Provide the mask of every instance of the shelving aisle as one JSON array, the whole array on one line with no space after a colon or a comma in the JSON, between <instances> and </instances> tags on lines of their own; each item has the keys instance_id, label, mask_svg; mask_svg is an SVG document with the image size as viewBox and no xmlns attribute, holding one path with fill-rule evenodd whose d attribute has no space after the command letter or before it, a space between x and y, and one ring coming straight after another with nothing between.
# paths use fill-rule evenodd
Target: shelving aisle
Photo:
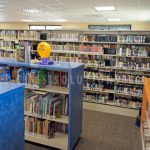
<instances>
[{"instance_id":1,"label":"shelving aisle","mask_svg":"<svg viewBox=\"0 0 150 150\"><path fill-rule=\"evenodd\" d=\"M1 30L0 34L1 36L0 44L1 50L1 57L12 57L16 59L14 54L18 53L13 49L18 49L13 42L17 41L19 47L24 47L25 51L30 53L36 55L37 45L32 45L32 40L37 44L42 41L45 41L51 44L52 50L52 54L51 59L57 62L62 61L60 62L66 61L85 63L84 80L84 90L84 99L89 102L93 102L102 104L113 104L113 106L117 106L129 108L134 109L138 109L141 107L142 95L143 81L143 77L149 77L150 67L150 51L149 46L150 42L149 38L150 32L148 31L72 31L46 31L46 32L38 30L39 31L25 30ZM46 38L40 38L40 33L44 33ZM13 50L12 52L5 52L5 49ZM6 43L5 39L9 40ZM43 89L39 89L40 91L45 90ZM141 67L139 64L140 61Z\"/></svg>"}]
</instances>

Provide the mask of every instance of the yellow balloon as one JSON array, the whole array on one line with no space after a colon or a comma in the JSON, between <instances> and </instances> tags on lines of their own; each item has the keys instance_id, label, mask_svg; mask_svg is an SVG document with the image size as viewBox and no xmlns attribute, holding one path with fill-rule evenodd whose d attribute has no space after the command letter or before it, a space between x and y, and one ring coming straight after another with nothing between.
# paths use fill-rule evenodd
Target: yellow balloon
<instances>
[{"instance_id":1,"label":"yellow balloon","mask_svg":"<svg viewBox=\"0 0 150 150\"><path fill-rule=\"evenodd\" d=\"M43 58L49 58L51 51L51 47L48 43L44 42L42 42L38 44L37 51L40 57Z\"/></svg>"}]
</instances>

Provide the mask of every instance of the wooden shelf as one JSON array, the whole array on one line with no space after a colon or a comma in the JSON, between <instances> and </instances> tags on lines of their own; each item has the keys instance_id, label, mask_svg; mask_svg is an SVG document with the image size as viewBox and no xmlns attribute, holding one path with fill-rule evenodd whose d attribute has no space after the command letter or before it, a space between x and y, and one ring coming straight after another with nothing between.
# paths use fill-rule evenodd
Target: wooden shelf
<instances>
[{"instance_id":1,"label":"wooden shelf","mask_svg":"<svg viewBox=\"0 0 150 150\"><path fill-rule=\"evenodd\" d=\"M116 55L116 57L121 57L134 58L143 58L148 59L146 58L150 59L150 57L144 56L124 56Z\"/></svg>"},{"instance_id":2,"label":"wooden shelf","mask_svg":"<svg viewBox=\"0 0 150 150\"><path fill-rule=\"evenodd\" d=\"M55 118L55 119L48 117L42 117L36 114L32 114L28 112L23 113L26 115L24 116L28 116L37 118L42 119L49 120L61 123L68 124L68 116L62 115L61 118Z\"/></svg>"},{"instance_id":3,"label":"wooden shelf","mask_svg":"<svg viewBox=\"0 0 150 150\"><path fill-rule=\"evenodd\" d=\"M45 139L38 136L34 136L29 134L25 134L25 140L32 142L33 142L44 145L57 148L60 149L67 150L68 148L68 135L60 133L56 132L58 133L55 133L54 137L53 137L49 139Z\"/></svg>"},{"instance_id":4,"label":"wooden shelf","mask_svg":"<svg viewBox=\"0 0 150 150\"><path fill-rule=\"evenodd\" d=\"M100 90L88 89L84 89L84 92L93 93L109 93L107 94L111 93L109 94L114 94L114 90L112 90L106 89L102 91Z\"/></svg>"},{"instance_id":5,"label":"wooden shelf","mask_svg":"<svg viewBox=\"0 0 150 150\"><path fill-rule=\"evenodd\" d=\"M39 91L43 91L56 93L65 94L69 94L69 89L64 87L51 86L47 86L43 88L33 88L28 86L25 88L30 89L31 89Z\"/></svg>"},{"instance_id":6,"label":"wooden shelf","mask_svg":"<svg viewBox=\"0 0 150 150\"><path fill-rule=\"evenodd\" d=\"M124 81L120 81L116 79L116 82L119 83L130 84L139 85L143 85L143 83L130 82Z\"/></svg>"},{"instance_id":7,"label":"wooden shelf","mask_svg":"<svg viewBox=\"0 0 150 150\"><path fill-rule=\"evenodd\" d=\"M96 78L84 77L85 79L90 80L105 81L114 82L115 82L115 79L113 78Z\"/></svg>"},{"instance_id":8,"label":"wooden shelf","mask_svg":"<svg viewBox=\"0 0 150 150\"><path fill-rule=\"evenodd\" d=\"M123 42L119 42L119 44L126 45L150 45L150 43L129 43Z\"/></svg>"},{"instance_id":9,"label":"wooden shelf","mask_svg":"<svg viewBox=\"0 0 150 150\"><path fill-rule=\"evenodd\" d=\"M114 106L114 102L107 101L104 103L97 100L92 99L88 100L90 99L84 99L84 102L94 103L107 105Z\"/></svg>"},{"instance_id":10,"label":"wooden shelf","mask_svg":"<svg viewBox=\"0 0 150 150\"><path fill-rule=\"evenodd\" d=\"M123 93L117 93L117 92L114 94L119 95L132 97L138 97L142 98L142 96L135 95Z\"/></svg>"},{"instance_id":11,"label":"wooden shelf","mask_svg":"<svg viewBox=\"0 0 150 150\"><path fill-rule=\"evenodd\" d=\"M121 68L117 67L114 69L119 70L131 71L138 72L150 72L150 68L148 71L148 69L142 70L131 69Z\"/></svg>"},{"instance_id":12,"label":"wooden shelf","mask_svg":"<svg viewBox=\"0 0 150 150\"><path fill-rule=\"evenodd\" d=\"M93 55L106 56L110 56L115 57L116 55L107 54L103 54L99 52L85 52L83 51L84 52L80 51L71 50L73 51L69 50L52 50L52 53L56 53L65 54L75 54L79 55L83 54L84 55Z\"/></svg>"}]
</instances>

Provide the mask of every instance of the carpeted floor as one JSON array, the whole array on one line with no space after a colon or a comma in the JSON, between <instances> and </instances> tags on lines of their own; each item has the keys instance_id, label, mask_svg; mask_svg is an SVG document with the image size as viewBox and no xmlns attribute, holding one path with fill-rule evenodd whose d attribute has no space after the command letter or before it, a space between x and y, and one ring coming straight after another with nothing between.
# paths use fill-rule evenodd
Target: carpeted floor
<instances>
[{"instance_id":1,"label":"carpeted floor","mask_svg":"<svg viewBox=\"0 0 150 150\"><path fill-rule=\"evenodd\" d=\"M80 140L75 149L76 150L142 150L141 141L140 130L136 128L135 128L134 124L135 122L135 118L128 117L117 115L99 112L90 111L84 110L83 117L83 132ZM26 147L25 150L52 150L52 149L31 143L26 143Z\"/></svg>"}]
</instances>

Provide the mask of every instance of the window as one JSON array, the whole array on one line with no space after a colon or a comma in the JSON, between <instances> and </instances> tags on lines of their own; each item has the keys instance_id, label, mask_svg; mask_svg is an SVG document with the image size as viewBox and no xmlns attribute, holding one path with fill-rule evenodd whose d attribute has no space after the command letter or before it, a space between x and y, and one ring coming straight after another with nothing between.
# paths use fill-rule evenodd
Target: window
<instances>
[{"instance_id":1,"label":"window","mask_svg":"<svg viewBox=\"0 0 150 150\"><path fill-rule=\"evenodd\" d=\"M122 30L120 31L124 30L122 31L126 30L125 31L131 30L131 25L88 25L88 29L93 30L112 30L116 31L117 30Z\"/></svg>"}]
</instances>

